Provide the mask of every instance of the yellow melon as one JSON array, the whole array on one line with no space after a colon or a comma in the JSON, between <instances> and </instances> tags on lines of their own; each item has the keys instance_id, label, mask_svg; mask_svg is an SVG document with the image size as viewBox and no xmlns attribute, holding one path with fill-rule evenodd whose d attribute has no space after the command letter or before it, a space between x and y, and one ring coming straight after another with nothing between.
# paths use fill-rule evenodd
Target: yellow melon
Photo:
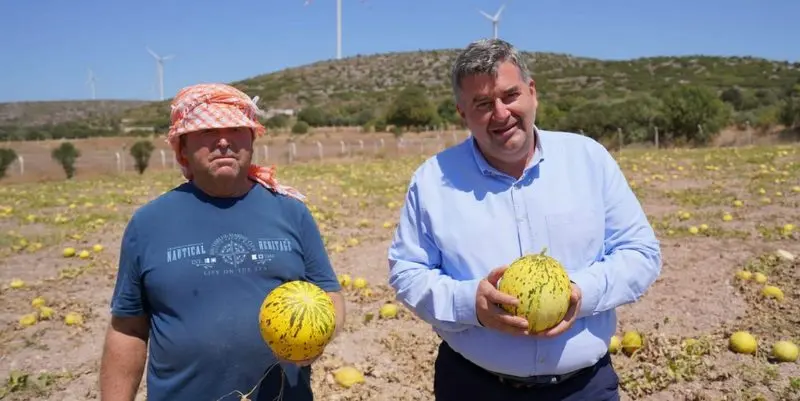
<instances>
[{"instance_id":1,"label":"yellow melon","mask_svg":"<svg viewBox=\"0 0 800 401\"><path fill-rule=\"evenodd\" d=\"M315 284L300 280L287 282L277 287L266 296L261 306L259 316L259 326L262 337L276 356L283 360L297 362L315 358L319 356L332 338L336 326L334 305L328 294Z\"/></svg>"},{"instance_id":2,"label":"yellow melon","mask_svg":"<svg viewBox=\"0 0 800 401\"><path fill-rule=\"evenodd\" d=\"M509 305L500 306L509 313L527 319L529 326L529 331L533 333L544 331L553 327L563 320L569 307L569 300L571 292L571 282L564 267L555 258L545 255L546 247L541 253L522 256L511 263L498 283L498 290L515 297L520 301L517 306Z\"/></svg>"}]
</instances>

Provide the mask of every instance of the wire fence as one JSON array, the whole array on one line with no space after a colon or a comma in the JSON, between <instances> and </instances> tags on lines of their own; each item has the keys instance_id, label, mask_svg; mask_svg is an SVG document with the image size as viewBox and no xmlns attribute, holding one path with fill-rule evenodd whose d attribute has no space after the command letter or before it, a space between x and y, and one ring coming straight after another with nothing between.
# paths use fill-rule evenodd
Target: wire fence
<instances>
[{"instance_id":1,"label":"wire fence","mask_svg":"<svg viewBox=\"0 0 800 401\"><path fill-rule=\"evenodd\" d=\"M260 137L253 146L253 162L264 165L274 164L285 165L305 162L368 157L398 157L410 155L431 155L469 137L469 132L464 130L412 133L398 137L388 134L352 134L338 137L330 132L308 136L290 136L282 138ZM79 140L72 141L82 154L75 162L76 176L106 175L131 173L135 171L135 162L128 147L137 138L118 138L123 140L100 146ZM52 159L49 152L58 145L51 141L40 143L19 143L16 152L19 158L7 168L5 182L17 182L61 179L65 177L63 169L59 163ZM658 128L654 128L650 139L629 144L625 141L626 136L622 129L618 129L616 134L606 139L605 144L611 151L618 152L630 145L657 149L661 148ZM155 140L156 148L149 159L148 170L180 170L171 150L161 141ZM753 131L749 129L720 142L720 146L746 146L755 144Z\"/></svg>"},{"instance_id":2,"label":"wire fence","mask_svg":"<svg viewBox=\"0 0 800 401\"><path fill-rule=\"evenodd\" d=\"M409 134L399 138L393 136L337 139L328 138L292 140L258 139L253 148L253 162L264 165L288 165L307 162L354 158L381 158L433 154L468 138L470 133L463 131L450 131L423 135ZM62 166L51 157L50 153L55 145L43 146L16 150L18 158L7 168L5 181L13 182L61 179L65 177ZM75 163L75 176L94 175L125 174L135 172L135 160L126 144L118 149L94 149L89 146L82 147L78 141L72 141L81 153ZM147 167L147 171L158 170L179 169L172 150L156 141L157 147L152 153Z\"/></svg>"}]
</instances>

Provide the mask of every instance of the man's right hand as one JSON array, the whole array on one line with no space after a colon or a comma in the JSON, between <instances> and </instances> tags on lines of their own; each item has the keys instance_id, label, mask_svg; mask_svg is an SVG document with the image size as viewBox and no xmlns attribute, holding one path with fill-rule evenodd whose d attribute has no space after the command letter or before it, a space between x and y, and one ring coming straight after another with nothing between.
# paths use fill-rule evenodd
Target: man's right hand
<instances>
[{"instance_id":1,"label":"man's right hand","mask_svg":"<svg viewBox=\"0 0 800 401\"><path fill-rule=\"evenodd\" d=\"M503 266L492 270L486 278L480 281L476 295L476 311L479 322L485 327L512 334L528 335L528 323L526 319L511 315L499 307L497 304L516 305L520 302L514 297L497 290L497 283L507 268L507 266Z\"/></svg>"}]
</instances>

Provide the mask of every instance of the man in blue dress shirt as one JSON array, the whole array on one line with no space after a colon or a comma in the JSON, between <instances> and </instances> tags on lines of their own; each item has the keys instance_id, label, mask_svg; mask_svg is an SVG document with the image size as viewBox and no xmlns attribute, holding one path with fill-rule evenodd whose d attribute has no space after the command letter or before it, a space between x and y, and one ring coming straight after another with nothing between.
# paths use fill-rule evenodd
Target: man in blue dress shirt
<instances>
[{"instance_id":1,"label":"man in blue dress shirt","mask_svg":"<svg viewBox=\"0 0 800 401\"><path fill-rule=\"evenodd\" d=\"M390 280L399 300L430 325L443 340L435 364L434 389L436 400L527 400L592 401L619 400L618 379L608 355L608 344L616 328L615 307L637 301L657 278L661 268L660 246L641 206L612 156L602 145L587 137L572 133L547 131L534 126L537 104L535 84L520 54L507 42L495 39L473 42L458 57L451 72L457 108L472 134L470 138L426 160L413 174L389 254ZM521 255L541 252L546 246L548 254L563 263L573 284L570 309L561 324L544 333L528 333L526 320L503 313L497 304L516 301L495 289L505 267Z\"/></svg>"}]
</instances>

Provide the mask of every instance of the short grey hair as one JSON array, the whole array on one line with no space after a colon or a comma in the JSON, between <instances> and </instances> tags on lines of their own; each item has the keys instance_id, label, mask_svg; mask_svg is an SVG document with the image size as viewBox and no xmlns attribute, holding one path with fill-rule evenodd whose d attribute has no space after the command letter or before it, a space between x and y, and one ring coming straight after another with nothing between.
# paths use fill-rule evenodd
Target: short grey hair
<instances>
[{"instance_id":1,"label":"short grey hair","mask_svg":"<svg viewBox=\"0 0 800 401\"><path fill-rule=\"evenodd\" d=\"M503 62L510 62L518 67L522 80L527 83L531 77L527 64L518 50L512 44L500 39L482 39L470 43L457 57L453 65L451 75L452 87L455 98L458 102L461 90L461 82L466 77L476 75L489 75L496 76L498 67Z\"/></svg>"}]
</instances>

